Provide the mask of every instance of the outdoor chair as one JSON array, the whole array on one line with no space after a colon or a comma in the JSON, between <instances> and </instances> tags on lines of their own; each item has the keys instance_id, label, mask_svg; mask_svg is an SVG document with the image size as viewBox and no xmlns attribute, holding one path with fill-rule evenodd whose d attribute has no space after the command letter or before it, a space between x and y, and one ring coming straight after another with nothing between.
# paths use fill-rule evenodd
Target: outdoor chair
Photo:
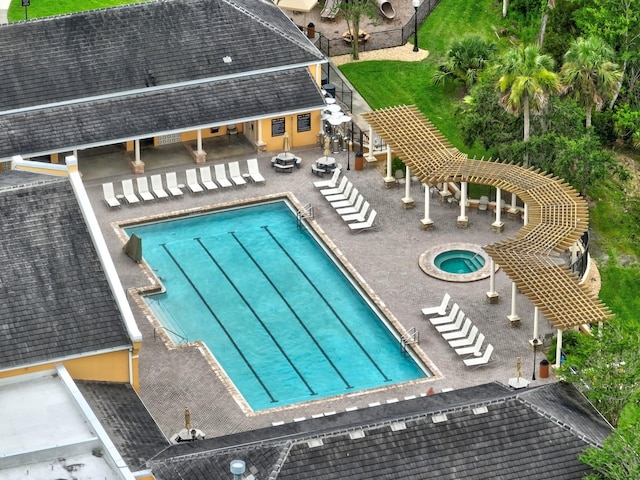
<instances>
[{"instance_id":1,"label":"outdoor chair","mask_svg":"<svg viewBox=\"0 0 640 480\"><path fill-rule=\"evenodd\" d=\"M162 183L162 179L160 174L150 175L151 185L151 189L156 198L160 199L164 198L168 199L169 195L164 189Z\"/></svg>"},{"instance_id":2,"label":"outdoor chair","mask_svg":"<svg viewBox=\"0 0 640 480\"><path fill-rule=\"evenodd\" d=\"M219 187L212 179L211 174L211 170L209 166L199 168L200 173L201 183L206 190L215 190Z\"/></svg>"},{"instance_id":3,"label":"outdoor chair","mask_svg":"<svg viewBox=\"0 0 640 480\"><path fill-rule=\"evenodd\" d=\"M348 207L353 207L357 199L360 195L358 189L354 187L351 192L350 196L347 200L343 200L331 202L330 203L333 208L337 210ZM359 207L358 210L349 213L356 213L359 211ZM359 205L361 206L362 201Z\"/></svg>"},{"instance_id":4,"label":"outdoor chair","mask_svg":"<svg viewBox=\"0 0 640 480\"><path fill-rule=\"evenodd\" d=\"M197 176L197 172L195 168L185 170L187 187L188 187L192 194L200 193L204 193L204 188L198 183Z\"/></svg>"},{"instance_id":5,"label":"outdoor chair","mask_svg":"<svg viewBox=\"0 0 640 480\"><path fill-rule=\"evenodd\" d=\"M137 188L139 196L141 197L143 201L154 201L155 198L149 189L148 181L147 177L137 177L136 180Z\"/></svg>"},{"instance_id":6,"label":"outdoor chair","mask_svg":"<svg viewBox=\"0 0 640 480\"><path fill-rule=\"evenodd\" d=\"M486 349L484 353L481 357L476 357L465 359L463 360L466 366L480 366L488 364L494 349L493 344L488 344Z\"/></svg>"},{"instance_id":7,"label":"outdoor chair","mask_svg":"<svg viewBox=\"0 0 640 480\"><path fill-rule=\"evenodd\" d=\"M224 188L232 187L234 185L226 178L225 165L223 164L219 164L214 166L216 180L219 185Z\"/></svg>"},{"instance_id":8,"label":"outdoor chair","mask_svg":"<svg viewBox=\"0 0 640 480\"><path fill-rule=\"evenodd\" d=\"M339 208L335 208L335 205L343 202L337 202L331 205L336 209L336 213L340 215L346 215L359 212L362 205L364 201L364 197L360 194L358 192L356 188L353 188L352 195L356 191L356 199L355 203L351 206L347 206Z\"/></svg>"},{"instance_id":9,"label":"outdoor chair","mask_svg":"<svg viewBox=\"0 0 640 480\"><path fill-rule=\"evenodd\" d=\"M478 207L477 206L478 212L482 211L486 213L488 210L489 201L488 196L481 196L479 200Z\"/></svg>"},{"instance_id":10,"label":"outdoor chair","mask_svg":"<svg viewBox=\"0 0 640 480\"><path fill-rule=\"evenodd\" d=\"M483 343L485 339L485 334L480 333L476 339L475 343L473 345L464 347L455 348L455 353L461 356L466 356L470 355L479 356L481 355L481 350Z\"/></svg>"},{"instance_id":11,"label":"outdoor chair","mask_svg":"<svg viewBox=\"0 0 640 480\"><path fill-rule=\"evenodd\" d=\"M453 348L460 348L469 346L473 345L479 332L478 328L474 325L466 337L452 340L449 340L449 345Z\"/></svg>"},{"instance_id":12,"label":"outdoor chair","mask_svg":"<svg viewBox=\"0 0 640 480\"><path fill-rule=\"evenodd\" d=\"M465 316L464 312L460 310L456 318L455 322L443 325L436 326L436 330L441 333L456 331L461 330L462 326Z\"/></svg>"},{"instance_id":13,"label":"outdoor chair","mask_svg":"<svg viewBox=\"0 0 640 480\"><path fill-rule=\"evenodd\" d=\"M334 202L340 201L344 201L348 200L351 193L351 191L354 187L354 185L349 181L343 192L338 194L330 195L326 196L327 201L331 203Z\"/></svg>"},{"instance_id":14,"label":"outdoor chair","mask_svg":"<svg viewBox=\"0 0 640 480\"><path fill-rule=\"evenodd\" d=\"M315 188L335 188L338 182L338 178L340 177L341 172L341 168L337 167L334 171L332 176L330 180L317 181L313 184Z\"/></svg>"},{"instance_id":15,"label":"outdoor chair","mask_svg":"<svg viewBox=\"0 0 640 480\"><path fill-rule=\"evenodd\" d=\"M127 203L131 204L140 202L140 200L137 196L134 191L133 182L130 178L126 180L122 180L122 186L124 197Z\"/></svg>"},{"instance_id":16,"label":"outdoor chair","mask_svg":"<svg viewBox=\"0 0 640 480\"><path fill-rule=\"evenodd\" d=\"M394 175L396 182L396 187L398 187L401 185L405 184L406 180L404 177L404 171L399 169L395 171Z\"/></svg>"},{"instance_id":17,"label":"outdoor chair","mask_svg":"<svg viewBox=\"0 0 640 480\"><path fill-rule=\"evenodd\" d=\"M167 189L171 195L171 196L175 197L179 197L183 196L183 191L179 186L177 182L177 176L175 172L166 173L166 181Z\"/></svg>"},{"instance_id":18,"label":"outdoor chair","mask_svg":"<svg viewBox=\"0 0 640 480\"><path fill-rule=\"evenodd\" d=\"M380 228L381 223L376 221L377 212L373 209L371 209L368 219L364 222L350 223L348 225L352 233L359 233L363 231Z\"/></svg>"},{"instance_id":19,"label":"outdoor chair","mask_svg":"<svg viewBox=\"0 0 640 480\"><path fill-rule=\"evenodd\" d=\"M446 310L449 303L451 296L446 292L440 305L431 307L426 307L421 310L423 315L427 316L432 315L446 316Z\"/></svg>"},{"instance_id":20,"label":"outdoor chair","mask_svg":"<svg viewBox=\"0 0 640 480\"><path fill-rule=\"evenodd\" d=\"M320 191L321 195L328 196L335 195L343 193L346 187L348 182L349 182L345 175L343 176L338 187L336 188L329 188L321 190Z\"/></svg>"},{"instance_id":21,"label":"outdoor chair","mask_svg":"<svg viewBox=\"0 0 640 480\"><path fill-rule=\"evenodd\" d=\"M459 305L455 302L451 310L448 315L433 318L429 319L432 325L436 326L437 325L441 325L450 324L454 322L457 316L459 309Z\"/></svg>"},{"instance_id":22,"label":"outdoor chair","mask_svg":"<svg viewBox=\"0 0 640 480\"><path fill-rule=\"evenodd\" d=\"M228 163L229 172L229 176L232 182L237 186L246 185L247 183L245 179L242 176L240 172L239 162L237 161Z\"/></svg>"},{"instance_id":23,"label":"outdoor chair","mask_svg":"<svg viewBox=\"0 0 640 480\"><path fill-rule=\"evenodd\" d=\"M363 222L366 220L366 216L370 206L369 202L365 201L362 206L361 210L358 213L346 215L341 215L342 219L346 222Z\"/></svg>"},{"instance_id":24,"label":"outdoor chair","mask_svg":"<svg viewBox=\"0 0 640 480\"><path fill-rule=\"evenodd\" d=\"M247 165L249 177L255 183L262 183L266 184L266 180L260 172L259 169L258 162L257 158L247 159Z\"/></svg>"},{"instance_id":25,"label":"outdoor chair","mask_svg":"<svg viewBox=\"0 0 640 480\"><path fill-rule=\"evenodd\" d=\"M103 190L103 194L104 200L108 207L111 208L120 207L121 205L119 201L116 197L114 191L113 183L109 182L102 185Z\"/></svg>"},{"instance_id":26,"label":"outdoor chair","mask_svg":"<svg viewBox=\"0 0 640 480\"><path fill-rule=\"evenodd\" d=\"M448 341L451 340L460 339L466 337L470 330L472 325L472 321L467 317L461 330L441 334L443 338Z\"/></svg>"}]
</instances>

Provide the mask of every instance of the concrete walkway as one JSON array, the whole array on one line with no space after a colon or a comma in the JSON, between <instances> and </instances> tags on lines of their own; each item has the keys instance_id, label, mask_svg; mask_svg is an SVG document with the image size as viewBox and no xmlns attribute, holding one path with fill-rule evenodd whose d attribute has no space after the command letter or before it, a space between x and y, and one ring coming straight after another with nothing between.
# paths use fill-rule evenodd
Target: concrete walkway
<instances>
[{"instance_id":1,"label":"concrete walkway","mask_svg":"<svg viewBox=\"0 0 640 480\"><path fill-rule=\"evenodd\" d=\"M3 24L8 23L7 13L10 5L11 4L11 0L0 0L0 24Z\"/></svg>"}]
</instances>

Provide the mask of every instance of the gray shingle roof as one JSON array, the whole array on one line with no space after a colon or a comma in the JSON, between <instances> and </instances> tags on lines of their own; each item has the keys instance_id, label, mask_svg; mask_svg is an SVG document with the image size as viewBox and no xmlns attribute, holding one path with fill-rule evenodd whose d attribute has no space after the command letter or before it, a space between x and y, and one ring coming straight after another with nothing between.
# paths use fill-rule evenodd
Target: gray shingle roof
<instances>
[{"instance_id":1,"label":"gray shingle roof","mask_svg":"<svg viewBox=\"0 0 640 480\"><path fill-rule=\"evenodd\" d=\"M171 0L153 1L5 25L0 25L0 81L0 159L16 155L31 156L105 144L162 133L275 115L285 112L320 109L323 104L322 95L305 66L327 61L303 34L270 0Z\"/></svg>"},{"instance_id":2,"label":"gray shingle roof","mask_svg":"<svg viewBox=\"0 0 640 480\"><path fill-rule=\"evenodd\" d=\"M599 414L571 385L551 384L523 392L513 391L499 384L490 384L411 400L214 439L172 446L150 462L157 480L171 479L188 470L191 480L228 478L229 462L235 458L243 459L257 478L297 479L416 479L433 478L456 479L528 479L549 478L580 479L590 470L577 457L589 445L599 444L611 430ZM580 417L583 424L581 433L566 423ZM312 447L309 440L322 440ZM445 415L439 420L433 418L435 414Z\"/></svg>"},{"instance_id":3,"label":"gray shingle roof","mask_svg":"<svg viewBox=\"0 0 640 480\"><path fill-rule=\"evenodd\" d=\"M4 265L0 272L0 368L11 368L111 348L131 346L124 324L71 187L66 178L46 180L42 175L10 171L1 175L0 200L0 264Z\"/></svg>"},{"instance_id":4,"label":"gray shingle roof","mask_svg":"<svg viewBox=\"0 0 640 480\"><path fill-rule=\"evenodd\" d=\"M169 445L168 441L164 436L137 394L130 384L118 383L76 381L77 386L97 417L128 466L134 471L143 467L146 461Z\"/></svg>"}]
</instances>

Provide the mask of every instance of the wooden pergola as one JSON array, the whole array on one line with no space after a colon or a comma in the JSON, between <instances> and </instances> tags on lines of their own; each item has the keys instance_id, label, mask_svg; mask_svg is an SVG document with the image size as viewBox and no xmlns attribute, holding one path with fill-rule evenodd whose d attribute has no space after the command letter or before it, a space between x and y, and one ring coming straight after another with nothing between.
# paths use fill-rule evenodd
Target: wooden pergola
<instances>
[{"instance_id":1,"label":"wooden pergola","mask_svg":"<svg viewBox=\"0 0 640 480\"><path fill-rule=\"evenodd\" d=\"M399 106L368 113L363 117L422 182L429 185L444 182L466 182L489 185L516 194L528 207L528 222L515 236L484 247L489 256L501 267L516 286L544 315L560 331L586 324L604 321L614 315L570 270L560 255L577 242L588 227L588 207L586 201L569 185L561 179L539 171L508 163L471 159L451 145L435 127L413 106Z\"/></svg>"}]
</instances>

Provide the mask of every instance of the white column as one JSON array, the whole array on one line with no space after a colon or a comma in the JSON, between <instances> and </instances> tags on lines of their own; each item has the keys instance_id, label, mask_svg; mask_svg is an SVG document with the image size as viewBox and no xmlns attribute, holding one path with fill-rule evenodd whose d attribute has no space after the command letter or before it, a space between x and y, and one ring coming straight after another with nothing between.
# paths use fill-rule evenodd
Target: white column
<instances>
[{"instance_id":1,"label":"white column","mask_svg":"<svg viewBox=\"0 0 640 480\"><path fill-rule=\"evenodd\" d=\"M498 302L499 298L499 294L495 290L495 265L494 260L490 257L489 269L490 267L490 288L486 293L489 303L493 304Z\"/></svg>"},{"instance_id":2,"label":"white column","mask_svg":"<svg viewBox=\"0 0 640 480\"><path fill-rule=\"evenodd\" d=\"M387 145L387 178L393 178L392 165L392 153L390 145Z\"/></svg>"},{"instance_id":3,"label":"white column","mask_svg":"<svg viewBox=\"0 0 640 480\"><path fill-rule=\"evenodd\" d=\"M559 368L561 364L562 342L562 330L558 329L557 334L556 358L556 365L555 363L556 368Z\"/></svg>"},{"instance_id":4,"label":"white column","mask_svg":"<svg viewBox=\"0 0 640 480\"><path fill-rule=\"evenodd\" d=\"M374 139L373 135L374 135L373 127L369 126L369 150L367 154L367 160L370 161L374 161L373 148L374 150Z\"/></svg>"},{"instance_id":5,"label":"white column","mask_svg":"<svg viewBox=\"0 0 640 480\"><path fill-rule=\"evenodd\" d=\"M406 166L405 173L405 198L410 198L410 182L411 174L410 170L408 166Z\"/></svg>"},{"instance_id":6,"label":"white column","mask_svg":"<svg viewBox=\"0 0 640 480\"><path fill-rule=\"evenodd\" d=\"M202 133L201 129L197 129L197 152L202 152L203 150Z\"/></svg>"},{"instance_id":7,"label":"white column","mask_svg":"<svg viewBox=\"0 0 640 480\"><path fill-rule=\"evenodd\" d=\"M510 207L508 211L509 214L514 216L517 215L517 197L515 193L512 193L511 198L511 203Z\"/></svg>"},{"instance_id":8,"label":"white column","mask_svg":"<svg viewBox=\"0 0 640 480\"><path fill-rule=\"evenodd\" d=\"M262 134L262 123L259 119L257 122L257 129L258 137L257 141L260 145L261 144L263 143Z\"/></svg>"},{"instance_id":9,"label":"white column","mask_svg":"<svg viewBox=\"0 0 640 480\"><path fill-rule=\"evenodd\" d=\"M511 306L511 314L507 318L511 324L518 324L520 321L520 317L516 313L516 307L517 289L516 285L513 281L512 283Z\"/></svg>"},{"instance_id":10,"label":"white column","mask_svg":"<svg viewBox=\"0 0 640 480\"><path fill-rule=\"evenodd\" d=\"M134 141L135 161L136 164L139 164L141 162L140 145L140 141L141 140L137 139L135 140Z\"/></svg>"},{"instance_id":11,"label":"white column","mask_svg":"<svg viewBox=\"0 0 640 480\"><path fill-rule=\"evenodd\" d=\"M534 307L534 312L533 333L533 339L537 339L539 336L538 328L539 318L539 311L538 306Z\"/></svg>"},{"instance_id":12,"label":"white column","mask_svg":"<svg viewBox=\"0 0 640 480\"><path fill-rule=\"evenodd\" d=\"M425 198L424 196L425 201L424 218L420 220L424 229L432 228L434 222L430 218L430 186L425 184Z\"/></svg>"},{"instance_id":13,"label":"white column","mask_svg":"<svg viewBox=\"0 0 640 480\"><path fill-rule=\"evenodd\" d=\"M496 198L495 213L496 217L494 222L491 226L494 232L502 232L504 228L504 224L501 220L502 206L501 189L497 187L496 192Z\"/></svg>"},{"instance_id":14,"label":"white column","mask_svg":"<svg viewBox=\"0 0 640 480\"><path fill-rule=\"evenodd\" d=\"M528 223L528 206L525 202L524 207L524 225L525 227Z\"/></svg>"},{"instance_id":15,"label":"white column","mask_svg":"<svg viewBox=\"0 0 640 480\"><path fill-rule=\"evenodd\" d=\"M466 182L461 182L461 187L460 208L460 217L466 217L467 194L468 187L468 183Z\"/></svg>"}]
</instances>

